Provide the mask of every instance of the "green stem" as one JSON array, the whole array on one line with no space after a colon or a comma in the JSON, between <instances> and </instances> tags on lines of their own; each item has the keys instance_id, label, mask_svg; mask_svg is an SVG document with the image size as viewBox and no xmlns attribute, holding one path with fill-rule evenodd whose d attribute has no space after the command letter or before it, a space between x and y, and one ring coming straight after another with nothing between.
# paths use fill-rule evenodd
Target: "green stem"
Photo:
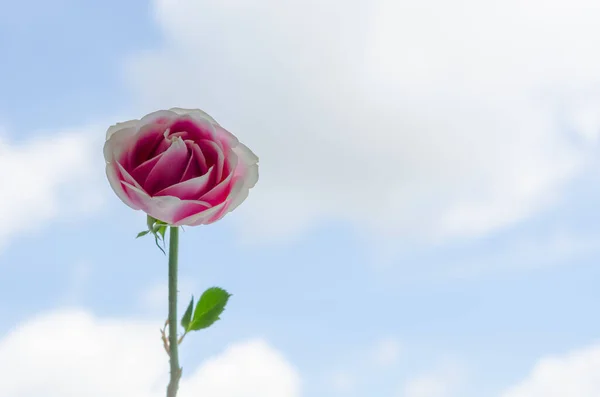
<instances>
[{"instance_id":1,"label":"green stem","mask_svg":"<svg viewBox=\"0 0 600 397\"><path fill-rule=\"evenodd\" d=\"M177 300L178 248L179 237L178 232L178 227L170 226L168 270L168 304L169 337L170 359L170 381L167 390L167 397L176 397L181 376L181 369L179 366L177 329L178 329L177 307Z\"/></svg>"}]
</instances>

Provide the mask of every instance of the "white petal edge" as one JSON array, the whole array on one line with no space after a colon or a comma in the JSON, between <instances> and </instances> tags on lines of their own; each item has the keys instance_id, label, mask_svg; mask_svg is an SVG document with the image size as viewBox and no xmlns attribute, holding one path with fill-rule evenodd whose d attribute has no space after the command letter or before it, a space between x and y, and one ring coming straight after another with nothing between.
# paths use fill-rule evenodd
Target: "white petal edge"
<instances>
[{"instance_id":1,"label":"white petal edge","mask_svg":"<svg viewBox=\"0 0 600 397\"><path fill-rule=\"evenodd\" d=\"M248 165L257 164L259 161L259 157L254 153L245 145L239 142L236 146L232 148L233 152L239 157L242 162Z\"/></svg>"},{"instance_id":2,"label":"white petal edge","mask_svg":"<svg viewBox=\"0 0 600 397\"><path fill-rule=\"evenodd\" d=\"M249 191L257 184L259 177L258 163L259 159L248 147L241 143L239 143L236 147L232 149L238 157L238 163L237 167L241 167L245 168L245 176L234 186L230 195L231 204L228 210L228 212L235 210L249 195Z\"/></svg>"},{"instance_id":3,"label":"white petal edge","mask_svg":"<svg viewBox=\"0 0 600 397\"><path fill-rule=\"evenodd\" d=\"M221 210L224 205L228 204L226 201L213 207L206 209L206 210L182 219L173 226L197 226L205 223L209 219Z\"/></svg>"},{"instance_id":4,"label":"white petal edge","mask_svg":"<svg viewBox=\"0 0 600 397\"><path fill-rule=\"evenodd\" d=\"M138 126L139 120L130 120L128 121L122 122L116 123L116 124L109 127L106 133L106 140L110 139L113 134L122 129L135 128Z\"/></svg>"},{"instance_id":5,"label":"white petal edge","mask_svg":"<svg viewBox=\"0 0 600 397\"><path fill-rule=\"evenodd\" d=\"M235 210L249 195L250 190L255 186L258 181L259 177L258 165L256 164L248 168L247 173L245 177L242 182L237 185L233 188L230 196L231 202L228 212Z\"/></svg>"},{"instance_id":6,"label":"white petal edge","mask_svg":"<svg viewBox=\"0 0 600 397\"><path fill-rule=\"evenodd\" d=\"M163 117L168 119L171 120L177 117L177 113L173 112L169 110L160 110L153 112L146 115L140 119L140 128L142 127L141 126L154 123L158 119Z\"/></svg>"},{"instance_id":7,"label":"white petal edge","mask_svg":"<svg viewBox=\"0 0 600 397\"><path fill-rule=\"evenodd\" d=\"M219 125L217 121L211 116L205 112L200 109L191 109L179 108L175 107L177 108L172 108L168 110L175 113L178 115L182 115L199 116L204 119L208 120L208 121L217 125Z\"/></svg>"},{"instance_id":8,"label":"white petal edge","mask_svg":"<svg viewBox=\"0 0 600 397\"><path fill-rule=\"evenodd\" d=\"M207 216L211 216L221 208L220 206L210 207L210 204L199 200L182 200L173 196L158 196L152 197L142 190L126 182L122 182L122 185L133 194L137 195L140 201L144 203L142 210L153 217L174 226L191 225L185 220L198 219ZM177 222L173 222L175 214L181 205L185 205L185 202L193 202L207 207L206 210L187 217Z\"/></svg>"},{"instance_id":9,"label":"white petal edge","mask_svg":"<svg viewBox=\"0 0 600 397\"><path fill-rule=\"evenodd\" d=\"M133 139L138 130L136 126L116 130L111 134L110 138L105 141L103 151L106 163L110 163L119 160L124 151L128 150L130 144L134 143Z\"/></svg>"},{"instance_id":10,"label":"white petal edge","mask_svg":"<svg viewBox=\"0 0 600 397\"><path fill-rule=\"evenodd\" d=\"M124 189L123 185L121 184L121 180L118 175L116 168L116 164L106 164L106 172L107 178L112 189L122 202L131 208L135 210L140 210L141 208L135 205L128 196Z\"/></svg>"}]
</instances>

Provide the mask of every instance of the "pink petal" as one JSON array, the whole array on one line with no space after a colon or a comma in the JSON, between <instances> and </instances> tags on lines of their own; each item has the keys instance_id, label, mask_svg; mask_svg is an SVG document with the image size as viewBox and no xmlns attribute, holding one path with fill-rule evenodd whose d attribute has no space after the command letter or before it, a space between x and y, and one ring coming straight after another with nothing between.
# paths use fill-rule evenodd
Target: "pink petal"
<instances>
[{"instance_id":1,"label":"pink petal","mask_svg":"<svg viewBox=\"0 0 600 397\"><path fill-rule=\"evenodd\" d=\"M175 225L190 225L183 220L194 217L211 209L210 204L197 200L189 200L181 202L184 203L180 206L179 206L174 216Z\"/></svg>"},{"instance_id":2,"label":"pink petal","mask_svg":"<svg viewBox=\"0 0 600 397\"><path fill-rule=\"evenodd\" d=\"M196 157L195 153L194 153L193 149L191 150L193 143L187 143L192 141L185 141L186 145L188 146L188 150L190 150L190 155L187 164L181 177L180 182L183 182L188 180L202 175L202 172L201 172L195 157Z\"/></svg>"},{"instance_id":3,"label":"pink petal","mask_svg":"<svg viewBox=\"0 0 600 397\"><path fill-rule=\"evenodd\" d=\"M211 219L222 210L226 203L222 203L214 207L210 207L207 203L204 211L202 206L199 201L188 201L185 208L178 215L178 219L175 225L180 226L184 225L191 226L197 226L203 224L208 224L210 219Z\"/></svg>"},{"instance_id":4,"label":"pink petal","mask_svg":"<svg viewBox=\"0 0 600 397\"><path fill-rule=\"evenodd\" d=\"M152 197L142 190L126 182L121 182L127 194L140 204L140 208L149 215L153 217L169 224L173 224L175 219L174 215L185 202L175 197L170 196Z\"/></svg>"},{"instance_id":5,"label":"pink petal","mask_svg":"<svg viewBox=\"0 0 600 397\"><path fill-rule=\"evenodd\" d=\"M131 176L119 162L116 162L115 164L120 173L121 178L121 182L122 181L126 182L136 187L137 188L142 189L141 185Z\"/></svg>"},{"instance_id":6,"label":"pink petal","mask_svg":"<svg viewBox=\"0 0 600 397\"><path fill-rule=\"evenodd\" d=\"M201 118L206 119L212 123L217 124L216 120L209 115L205 112L199 109L195 109L175 108L171 108L170 111L175 113L178 115L189 115L195 118Z\"/></svg>"},{"instance_id":7,"label":"pink petal","mask_svg":"<svg viewBox=\"0 0 600 397\"><path fill-rule=\"evenodd\" d=\"M239 140L231 133L219 125L215 125L215 136L218 141L223 145L225 149L235 147L239 144Z\"/></svg>"},{"instance_id":8,"label":"pink petal","mask_svg":"<svg viewBox=\"0 0 600 397\"><path fill-rule=\"evenodd\" d=\"M228 211L232 211L235 209L248 197L250 189L252 189L256 184L259 177L258 166L256 164L246 169L244 177L236 176L233 185L230 195L231 204Z\"/></svg>"},{"instance_id":9,"label":"pink petal","mask_svg":"<svg viewBox=\"0 0 600 397\"><path fill-rule=\"evenodd\" d=\"M205 156L207 165L210 166L214 165L216 169L215 180L216 182L220 182L223 178L223 164L225 160L225 156L221 148L213 141L205 140L201 140L197 142L199 147L204 155Z\"/></svg>"},{"instance_id":10,"label":"pink petal","mask_svg":"<svg viewBox=\"0 0 600 397\"><path fill-rule=\"evenodd\" d=\"M182 200L196 200L205 192L209 189L209 183L212 179L211 177L215 167L211 167L207 173L201 176L184 181L168 187L154 194L154 196L172 196L180 198Z\"/></svg>"},{"instance_id":11,"label":"pink petal","mask_svg":"<svg viewBox=\"0 0 600 397\"><path fill-rule=\"evenodd\" d=\"M209 169L209 165L206 158L205 154L202 151L200 147L197 143L194 143L191 147L194 152L195 157L201 172L204 173Z\"/></svg>"},{"instance_id":12,"label":"pink petal","mask_svg":"<svg viewBox=\"0 0 600 397\"><path fill-rule=\"evenodd\" d=\"M159 110L146 115L140 121L140 125L162 124L168 125L169 124L178 117L177 113L169 110Z\"/></svg>"},{"instance_id":13,"label":"pink petal","mask_svg":"<svg viewBox=\"0 0 600 397\"><path fill-rule=\"evenodd\" d=\"M225 179L215 186L209 191L200 197L199 200L209 203L214 206L222 203L228 198L231 191L231 182L233 177L233 173L230 173Z\"/></svg>"},{"instance_id":14,"label":"pink petal","mask_svg":"<svg viewBox=\"0 0 600 397\"><path fill-rule=\"evenodd\" d=\"M234 153L230 152L227 158L225 159L224 164L223 171L224 169L224 177L226 177L230 174L232 173L238 168L239 160L238 156Z\"/></svg>"},{"instance_id":15,"label":"pink petal","mask_svg":"<svg viewBox=\"0 0 600 397\"><path fill-rule=\"evenodd\" d=\"M181 179L184 170L188 162L189 153L186 145L181 138L174 138L169 148L164 153L150 172L143 186L144 190L151 195L171 185L177 184Z\"/></svg>"},{"instance_id":16,"label":"pink petal","mask_svg":"<svg viewBox=\"0 0 600 397\"><path fill-rule=\"evenodd\" d=\"M170 110L182 116L187 116L204 126L206 120L212 124L211 132L210 136L203 137L199 139L205 139L216 140L220 145L224 151L235 146L239 143L238 139L231 133L219 125L216 120L205 112L199 109L194 109L172 108Z\"/></svg>"},{"instance_id":17,"label":"pink petal","mask_svg":"<svg viewBox=\"0 0 600 397\"><path fill-rule=\"evenodd\" d=\"M111 136L116 132L125 129L133 128L136 131L139 123L139 120L131 120L129 121L121 122L109 127L106 133L106 140L110 139Z\"/></svg>"},{"instance_id":18,"label":"pink petal","mask_svg":"<svg viewBox=\"0 0 600 397\"><path fill-rule=\"evenodd\" d=\"M120 175L121 183L126 183L131 185L140 190L143 190L139 183L128 173L120 163L116 162L116 165ZM136 196L130 196L126 189L124 189L127 194L134 205L140 209L143 204L137 198Z\"/></svg>"},{"instance_id":19,"label":"pink petal","mask_svg":"<svg viewBox=\"0 0 600 397\"><path fill-rule=\"evenodd\" d=\"M145 192L126 182L121 182L122 185L129 196L133 197L135 201L141 203L140 208L149 215L155 218L174 226L195 226L201 224L207 224L208 221L223 211L224 203L218 206L212 208L208 203L204 203L200 201L182 200L172 196L163 196L151 197Z\"/></svg>"},{"instance_id":20,"label":"pink petal","mask_svg":"<svg viewBox=\"0 0 600 397\"><path fill-rule=\"evenodd\" d=\"M135 210L139 210L141 208L138 203L129 196L125 190L121 182L122 181L120 173L115 163L106 165L106 172L109 183L111 187L115 193L124 203L130 207Z\"/></svg>"},{"instance_id":21,"label":"pink petal","mask_svg":"<svg viewBox=\"0 0 600 397\"><path fill-rule=\"evenodd\" d=\"M183 115L173 122L170 128L170 133L177 136L181 136L185 140L192 140L196 142L205 139L210 140L214 140L215 134L215 128L211 122L202 118L194 118L189 115Z\"/></svg>"},{"instance_id":22,"label":"pink petal","mask_svg":"<svg viewBox=\"0 0 600 397\"><path fill-rule=\"evenodd\" d=\"M234 172L238 162L238 157L231 151L229 151L225 159L223 166L223 170L222 177L224 179L230 174Z\"/></svg>"},{"instance_id":23,"label":"pink petal","mask_svg":"<svg viewBox=\"0 0 600 397\"><path fill-rule=\"evenodd\" d=\"M169 139L165 138L163 134L163 139L160 140L154 151L151 155L152 156L156 156L165 152L169 148L171 144Z\"/></svg>"},{"instance_id":24,"label":"pink petal","mask_svg":"<svg viewBox=\"0 0 600 397\"><path fill-rule=\"evenodd\" d=\"M136 127L131 127L112 132L110 138L105 142L103 150L106 163L109 163L121 160L135 143L135 138L137 131Z\"/></svg>"},{"instance_id":25,"label":"pink petal","mask_svg":"<svg viewBox=\"0 0 600 397\"><path fill-rule=\"evenodd\" d=\"M140 129L137 135L135 144L129 152L128 159L122 164L130 171L131 171L148 160L156 156L159 147L164 140L164 132L167 127L165 124L156 123L158 124L143 125Z\"/></svg>"},{"instance_id":26,"label":"pink petal","mask_svg":"<svg viewBox=\"0 0 600 397\"><path fill-rule=\"evenodd\" d=\"M185 141L189 151L191 152L189 160L185 170L183 172L181 181L183 181L200 176L206 173L208 168L206 164L206 160L203 154L198 146L192 141Z\"/></svg>"},{"instance_id":27,"label":"pink petal","mask_svg":"<svg viewBox=\"0 0 600 397\"><path fill-rule=\"evenodd\" d=\"M232 211L238 207L249 195L249 190L255 186L259 178L258 163L258 157L248 148L240 142L233 150L237 155L239 160L234 172L234 176L233 187L230 194L231 204L228 211Z\"/></svg>"},{"instance_id":28,"label":"pink petal","mask_svg":"<svg viewBox=\"0 0 600 397\"><path fill-rule=\"evenodd\" d=\"M135 181L137 181L141 186L145 185L147 178L149 174L154 168L164 153L159 154L161 155L156 156L151 159L144 162L134 169L131 173L131 175Z\"/></svg>"},{"instance_id":29,"label":"pink petal","mask_svg":"<svg viewBox=\"0 0 600 397\"><path fill-rule=\"evenodd\" d=\"M231 200L226 200L228 201L224 202L219 211L205 220L203 224L208 224L213 223L221 219L228 213L231 211Z\"/></svg>"},{"instance_id":30,"label":"pink petal","mask_svg":"<svg viewBox=\"0 0 600 397\"><path fill-rule=\"evenodd\" d=\"M237 155L240 160L239 164L253 165L258 163L259 159L248 147L241 143L238 143L234 148L232 148L233 152Z\"/></svg>"}]
</instances>

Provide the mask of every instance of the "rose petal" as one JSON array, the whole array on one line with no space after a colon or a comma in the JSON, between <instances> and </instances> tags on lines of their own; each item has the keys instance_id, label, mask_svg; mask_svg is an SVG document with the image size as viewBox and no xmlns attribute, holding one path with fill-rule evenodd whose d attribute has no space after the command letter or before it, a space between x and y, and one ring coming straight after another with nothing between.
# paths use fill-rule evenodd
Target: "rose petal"
<instances>
[{"instance_id":1,"label":"rose petal","mask_svg":"<svg viewBox=\"0 0 600 397\"><path fill-rule=\"evenodd\" d=\"M221 148L214 141L204 140L198 141L198 145L202 151L206 159L206 162L208 166L216 165L216 170L215 179L216 183L220 182L223 178L223 168L225 156Z\"/></svg>"},{"instance_id":2,"label":"rose petal","mask_svg":"<svg viewBox=\"0 0 600 397\"><path fill-rule=\"evenodd\" d=\"M203 139L214 141L215 139L215 127L209 120L202 118L194 118L190 115L182 115L170 125L170 133L177 136L181 136L185 140L191 140L197 142Z\"/></svg>"},{"instance_id":3,"label":"rose petal","mask_svg":"<svg viewBox=\"0 0 600 397\"><path fill-rule=\"evenodd\" d=\"M145 191L152 195L156 192L161 190L168 186L173 185L179 182L188 162L188 148L181 138L174 138L169 148L164 153L149 174L143 186Z\"/></svg>"},{"instance_id":4,"label":"rose petal","mask_svg":"<svg viewBox=\"0 0 600 397\"><path fill-rule=\"evenodd\" d=\"M237 154L239 160L235 169L233 187L230 194L231 204L228 211L232 211L238 207L249 195L249 190L255 186L259 178L258 164L257 163L259 159L251 150L241 143L232 150Z\"/></svg>"},{"instance_id":5,"label":"rose petal","mask_svg":"<svg viewBox=\"0 0 600 397\"><path fill-rule=\"evenodd\" d=\"M194 142L189 141L185 141L186 144L190 153L189 159L181 177L180 182L183 182L190 179L195 178L203 174L200 169L198 162L196 159L196 155L193 149Z\"/></svg>"},{"instance_id":6,"label":"rose petal","mask_svg":"<svg viewBox=\"0 0 600 397\"><path fill-rule=\"evenodd\" d=\"M143 189L141 185L135 180L119 162L115 162L115 166L116 165L121 177L120 180L128 183L134 186L139 189Z\"/></svg>"},{"instance_id":7,"label":"rose petal","mask_svg":"<svg viewBox=\"0 0 600 397\"><path fill-rule=\"evenodd\" d=\"M219 125L215 125L215 136L218 141L226 148L231 148L235 147L239 144L239 140L230 132Z\"/></svg>"},{"instance_id":8,"label":"rose petal","mask_svg":"<svg viewBox=\"0 0 600 397\"><path fill-rule=\"evenodd\" d=\"M157 123L168 125L179 116L176 113L169 110L160 110L151 113L143 117L140 121L140 125L149 125Z\"/></svg>"},{"instance_id":9,"label":"rose petal","mask_svg":"<svg viewBox=\"0 0 600 397\"><path fill-rule=\"evenodd\" d=\"M171 196L152 197L142 190L126 182L122 182L123 187L129 196L141 203L140 208L149 215L168 224L173 225L175 222L177 212L184 208L187 201L183 201L178 198Z\"/></svg>"},{"instance_id":10,"label":"rose petal","mask_svg":"<svg viewBox=\"0 0 600 397\"><path fill-rule=\"evenodd\" d=\"M157 163L163 155L165 153L162 153L157 156L153 157L152 159L148 160L141 164L137 167L131 172L131 176L141 185L145 185L147 178L149 174L154 168Z\"/></svg>"},{"instance_id":11,"label":"rose petal","mask_svg":"<svg viewBox=\"0 0 600 397\"><path fill-rule=\"evenodd\" d=\"M209 167L206 158L204 154L200 148L197 144L191 141L186 141L193 152L194 158L200 171L200 175L206 173Z\"/></svg>"},{"instance_id":12,"label":"rose petal","mask_svg":"<svg viewBox=\"0 0 600 397\"><path fill-rule=\"evenodd\" d=\"M156 156L165 152L169 148L171 144L169 139L167 139L163 134L163 139L159 141L159 143L155 150L152 154L152 156Z\"/></svg>"},{"instance_id":13,"label":"rose petal","mask_svg":"<svg viewBox=\"0 0 600 397\"><path fill-rule=\"evenodd\" d=\"M226 178L203 195L199 197L199 200L209 203L214 206L219 204L223 202L228 198L231 191L231 184L233 176L233 172L226 177Z\"/></svg>"},{"instance_id":14,"label":"rose petal","mask_svg":"<svg viewBox=\"0 0 600 397\"><path fill-rule=\"evenodd\" d=\"M143 190L141 186L124 168L120 163L116 162L115 164L119 173L120 177L121 183L127 183L133 186L138 189ZM127 194L134 205L141 208L143 204L134 196L129 195L126 189L124 189L125 193Z\"/></svg>"},{"instance_id":15,"label":"rose petal","mask_svg":"<svg viewBox=\"0 0 600 397\"><path fill-rule=\"evenodd\" d=\"M125 190L121 182L122 180L119 170L115 163L111 164L107 164L106 169L106 174L109 181L110 186L121 201L130 207L135 210L141 209L138 202L130 197Z\"/></svg>"},{"instance_id":16,"label":"rose petal","mask_svg":"<svg viewBox=\"0 0 600 397\"><path fill-rule=\"evenodd\" d=\"M193 109L175 108L171 108L170 111L175 113L179 115L190 115L196 117L200 117L209 120L211 123L218 124L214 118L213 118L205 112L199 109Z\"/></svg>"},{"instance_id":17,"label":"rose petal","mask_svg":"<svg viewBox=\"0 0 600 397\"><path fill-rule=\"evenodd\" d=\"M138 130L134 127L114 131L111 135L109 139L105 142L103 150L106 163L111 163L115 161L121 161L126 154L135 143L135 137Z\"/></svg>"},{"instance_id":18,"label":"rose petal","mask_svg":"<svg viewBox=\"0 0 600 397\"><path fill-rule=\"evenodd\" d=\"M177 197L182 200L196 200L209 189L209 183L212 179L211 177L215 167L211 167L207 173L201 176L194 178L169 186L162 190L154 194L154 196L168 196L166 195Z\"/></svg>"},{"instance_id":19,"label":"rose petal","mask_svg":"<svg viewBox=\"0 0 600 397\"><path fill-rule=\"evenodd\" d=\"M236 168L239 161L237 155L230 150L224 161L223 168L222 179L224 179L230 174L234 172Z\"/></svg>"},{"instance_id":20,"label":"rose petal","mask_svg":"<svg viewBox=\"0 0 600 397\"><path fill-rule=\"evenodd\" d=\"M208 120L211 123L214 130L212 134L212 138L215 138L222 146L223 150L234 147L239 143L238 139L231 133L219 125L219 123L212 117L205 112L199 109L193 109L173 108L169 109L179 115L187 115L199 121L202 119Z\"/></svg>"},{"instance_id":21,"label":"rose petal","mask_svg":"<svg viewBox=\"0 0 600 397\"><path fill-rule=\"evenodd\" d=\"M202 206L198 205L199 201L188 201L182 212L178 213L178 217L181 215L189 214L188 216L182 217L174 224L177 226L197 226L203 224L208 224L208 221L212 218L218 213L225 207L227 203L222 203L214 207L210 207L207 203L208 209L202 211Z\"/></svg>"},{"instance_id":22,"label":"rose petal","mask_svg":"<svg viewBox=\"0 0 600 397\"><path fill-rule=\"evenodd\" d=\"M106 133L106 140L110 139L111 136L116 132L125 129L132 128L137 129L138 124L140 120L131 120L129 121L121 122L109 127Z\"/></svg>"},{"instance_id":23,"label":"rose petal","mask_svg":"<svg viewBox=\"0 0 600 397\"><path fill-rule=\"evenodd\" d=\"M228 211L232 211L235 209L248 197L250 189L252 189L256 184L259 178L258 164L256 164L246 169L244 177L237 177L235 181L232 189L230 195L231 204Z\"/></svg>"},{"instance_id":24,"label":"rose petal","mask_svg":"<svg viewBox=\"0 0 600 397\"><path fill-rule=\"evenodd\" d=\"M227 200L224 204L219 211L212 216L207 219L204 224L208 224L213 223L221 219L228 213L231 211L231 201Z\"/></svg>"},{"instance_id":25,"label":"rose petal","mask_svg":"<svg viewBox=\"0 0 600 397\"><path fill-rule=\"evenodd\" d=\"M259 159L248 147L241 143L239 143L234 147L232 149L240 159L240 163L243 163L248 165L257 164L259 161Z\"/></svg>"},{"instance_id":26,"label":"rose petal","mask_svg":"<svg viewBox=\"0 0 600 397\"><path fill-rule=\"evenodd\" d=\"M165 140L164 135L164 131L168 128L166 124L158 123L157 124L143 125L140 129L137 135L135 144L129 152L127 164L123 164L127 169L131 171L143 163L160 153L159 147Z\"/></svg>"}]
</instances>

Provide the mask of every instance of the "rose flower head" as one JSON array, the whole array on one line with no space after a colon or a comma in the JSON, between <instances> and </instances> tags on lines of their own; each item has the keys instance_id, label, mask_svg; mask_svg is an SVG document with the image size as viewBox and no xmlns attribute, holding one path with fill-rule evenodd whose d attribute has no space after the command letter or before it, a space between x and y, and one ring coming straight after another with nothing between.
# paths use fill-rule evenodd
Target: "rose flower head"
<instances>
[{"instance_id":1,"label":"rose flower head","mask_svg":"<svg viewBox=\"0 0 600 397\"><path fill-rule=\"evenodd\" d=\"M219 125L212 117L200 110L173 108L150 113L141 119L118 123L108 129L104 149L107 176L112 188L120 199L131 208L143 211L152 217L173 226L194 226L213 223L242 203L258 180L258 157L232 134Z\"/></svg>"}]
</instances>

